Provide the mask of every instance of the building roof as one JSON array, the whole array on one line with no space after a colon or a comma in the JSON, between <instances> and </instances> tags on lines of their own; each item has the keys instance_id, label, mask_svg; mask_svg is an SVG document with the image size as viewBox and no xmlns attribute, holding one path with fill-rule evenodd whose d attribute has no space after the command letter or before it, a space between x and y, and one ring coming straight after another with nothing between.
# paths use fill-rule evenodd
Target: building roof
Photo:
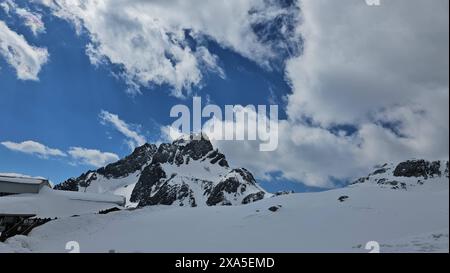
<instances>
[{"instance_id":1,"label":"building roof","mask_svg":"<svg viewBox=\"0 0 450 273\"><path fill-rule=\"evenodd\" d=\"M42 184L48 184L50 185L48 180L41 178L22 177L18 176L12 176L0 175L0 182L16 183L25 184L33 184L37 185Z\"/></svg>"},{"instance_id":2,"label":"building roof","mask_svg":"<svg viewBox=\"0 0 450 273\"><path fill-rule=\"evenodd\" d=\"M75 215L87 214L94 213L115 207L122 207L125 203L125 198L121 196L106 194L99 194L79 192L60 191L45 187L40 190L39 194L22 194L0 197L0 214L22 214L29 215L34 214L40 218L69 217Z\"/></svg>"}]
</instances>

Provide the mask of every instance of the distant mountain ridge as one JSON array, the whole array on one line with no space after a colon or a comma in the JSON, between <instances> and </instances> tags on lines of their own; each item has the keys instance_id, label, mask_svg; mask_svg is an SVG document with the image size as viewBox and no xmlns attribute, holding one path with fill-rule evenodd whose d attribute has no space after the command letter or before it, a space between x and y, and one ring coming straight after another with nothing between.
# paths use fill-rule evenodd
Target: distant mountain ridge
<instances>
[{"instance_id":1,"label":"distant mountain ridge","mask_svg":"<svg viewBox=\"0 0 450 273\"><path fill-rule=\"evenodd\" d=\"M72 178L54 187L58 190L81 191L100 193L110 193L126 196L127 206L169 205L188 206L238 205L253 202L264 198L270 195L258 185L252 174L244 168L231 168L223 154L218 151L204 135L198 139L191 135L189 137L177 139L171 143L163 143L158 146L154 144L145 144L137 148L128 156L116 162L93 171L89 171L76 178Z\"/></svg>"},{"instance_id":2,"label":"distant mountain ridge","mask_svg":"<svg viewBox=\"0 0 450 273\"><path fill-rule=\"evenodd\" d=\"M414 159L401 162L397 164L391 163L386 163L380 166L378 166L368 175L360 178L351 183L351 185L375 185L386 188L405 190L410 190L414 189L418 186L437 182L446 183L448 184L449 178L449 161L440 160L432 161L421 159Z\"/></svg>"}]
</instances>

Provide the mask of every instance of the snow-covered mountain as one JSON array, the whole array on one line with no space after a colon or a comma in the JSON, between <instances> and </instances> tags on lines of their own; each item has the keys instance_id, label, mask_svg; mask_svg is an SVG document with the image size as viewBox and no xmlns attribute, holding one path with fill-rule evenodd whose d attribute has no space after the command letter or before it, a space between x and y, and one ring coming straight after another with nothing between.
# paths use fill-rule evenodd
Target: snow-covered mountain
<instances>
[{"instance_id":1,"label":"snow-covered mountain","mask_svg":"<svg viewBox=\"0 0 450 273\"><path fill-rule=\"evenodd\" d=\"M368 175L355 180L351 185L367 185L376 186L398 190L419 190L425 185L428 187L438 187L442 185L448 184L449 178L449 162L441 160L435 161L429 161L422 159L415 159L401 162L396 164L392 163L386 163L380 166L376 166L374 170Z\"/></svg>"},{"instance_id":2,"label":"snow-covered mountain","mask_svg":"<svg viewBox=\"0 0 450 273\"><path fill-rule=\"evenodd\" d=\"M148 206L134 210L124 210L102 215L93 213L72 217L59 218L33 230L29 236L15 236L0 244L0 252L65 252L65 243L74 240L79 243L82 252L108 252L112 250L119 252L263 252L370 252L369 246L378 245L381 252L449 252L449 186L447 162L439 161L411 160L394 164L386 164L377 168L368 176L347 187L320 192L283 194L241 206L201 206L194 208L187 206ZM172 169L177 170L177 164L170 164L170 169L164 162L161 169L170 173Z\"/></svg>"},{"instance_id":3,"label":"snow-covered mountain","mask_svg":"<svg viewBox=\"0 0 450 273\"><path fill-rule=\"evenodd\" d=\"M380 252L449 252L449 178L447 161L412 160L378 166L367 176L357 180L347 187L321 192L282 194L240 206L206 206L210 196L221 196L212 192L226 192L220 184L231 177L243 178L245 174L227 167L225 159L215 150L211 150L207 142L179 141L157 147L146 145L139 148L129 157L119 162L67 182L63 186L82 191L103 190L113 192L115 186L120 192L126 183L142 194L142 204L152 204L153 200L166 200L160 197L153 197L159 192L171 192L162 185L174 186L179 195L178 185L185 183L194 194L195 202L204 202L202 206L148 206L133 210L123 210L106 214L101 214L89 207L83 208L87 214L79 209L90 204L64 204L56 198L49 198L58 192L41 194L51 209L66 206L77 206L80 213L79 217L62 216L34 229L28 236L17 235L0 244L0 252L65 252L65 243L75 240L83 252L192 252L368 252L368 242L379 244ZM206 173L217 173L222 170L222 176L216 175L211 192L194 187L202 184L192 178L194 173L199 182ZM189 145L205 145L205 150L195 155L189 149ZM240 204L251 192L235 196ZM225 199L234 201L235 194L224 195ZM177 205L190 199L181 198L174 201ZM162 172L167 176L156 181L145 177L163 177ZM204 171L205 160L213 171ZM13 198L2 197L6 205ZM78 197L89 198L82 193L77 192ZM31 199L25 206L34 206ZM247 190L254 184L244 184ZM197 196L199 192L205 194L204 198ZM9 205L14 208L21 201ZM260 188L255 186L252 190L256 192ZM28 197L17 195L17 199ZM219 159L215 164L209 161ZM149 233L159 235L148 237ZM123 178L123 173L130 174Z\"/></svg>"},{"instance_id":4,"label":"snow-covered mountain","mask_svg":"<svg viewBox=\"0 0 450 273\"><path fill-rule=\"evenodd\" d=\"M244 168L231 168L223 154L218 151L204 135L198 140L193 135L178 139L171 143L163 143L158 146L154 144L146 144L135 149L133 153L123 159L94 171L89 171L76 178L72 178L56 186L55 189L61 190L116 194L125 196L128 207L154 205L158 204L196 207L197 206L230 205L245 204L259 200L270 195L257 184L252 174Z\"/></svg>"}]
</instances>

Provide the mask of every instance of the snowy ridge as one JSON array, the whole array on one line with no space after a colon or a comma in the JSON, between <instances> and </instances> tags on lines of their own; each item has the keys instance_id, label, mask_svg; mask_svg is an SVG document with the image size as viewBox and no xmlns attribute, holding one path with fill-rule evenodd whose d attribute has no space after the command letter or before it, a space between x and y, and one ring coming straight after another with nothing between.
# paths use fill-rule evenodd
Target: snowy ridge
<instances>
[{"instance_id":1,"label":"snowy ridge","mask_svg":"<svg viewBox=\"0 0 450 273\"><path fill-rule=\"evenodd\" d=\"M55 187L59 190L80 191L98 193L107 193L121 195L126 198L126 206L131 207L163 204L164 205L191 206L234 205L250 203L271 195L258 186L253 176L248 170L241 168L234 169L229 166L224 155L214 148L206 136L189 135L178 139L171 143L164 143L158 146L151 144L146 144L135 149L133 153L123 159L95 171L90 171L77 178L72 178Z\"/></svg>"},{"instance_id":2,"label":"snowy ridge","mask_svg":"<svg viewBox=\"0 0 450 273\"><path fill-rule=\"evenodd\" d=\"M449 162L444 160L430 161L422 159L414 159L396 163L386 163L380 166L376 166L374 170L369 175L362 177L350 184L353 186L378 186L382 188L388 188L396 190L408 190L408 191L425 189L430 187L434 189L437 187L448 187L449 179L449 170L448 168Z\"/></svg>"}]
</instances>

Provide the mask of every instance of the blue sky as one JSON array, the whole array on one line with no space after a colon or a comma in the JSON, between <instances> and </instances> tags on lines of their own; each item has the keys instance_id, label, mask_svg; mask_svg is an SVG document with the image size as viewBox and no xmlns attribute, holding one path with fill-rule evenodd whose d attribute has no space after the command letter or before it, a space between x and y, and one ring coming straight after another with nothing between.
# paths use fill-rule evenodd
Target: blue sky
<instances>
[{"instance_id":1,"label":"blue sky","mask_svg":"<svg viewBox=\"0 0 450 273\"><path fill-rule=\"evenodd\" d=\"M289 189L309 191L340 186L346 182L368 173L374 165L411 158L448 159L448 24L448 1L438 0L431 2L420 0L387 2L373 9L360 0L328 1L293 0L163 1L139 2L106 0L101 4L95 1L24 1L0 0L0 144L0 171L47 177L57 183L130 153L132 148L143 141L155 142L164 138L161 128L175 121L169 115L171 107L177 104L191 105L193 95L201 96L203 101L220 105L279 105L279 143L277 151L262 153L252 141L215 143L233 165L246 167L254 173L263 186L272 191Z\"/></svg>"},{"instance_id":2,"label":"blue sky","mask_svg":"<svg viewBox=\"0 0 450 273\"><path fill-rule=\"evenodd\" d=\"M89 39L85 33L77 35L72 25L66 21L52 16L43 16L42 20L47 30L36 38L15 16L9 16L0 8L0 20L4 20L10 28L24 36L27 41L40 47L46 47L50 55L49 60L39 73L39 81L25 81L17 79L15 69L0 58L1 75L0 126L0 142L12 140L16 142L32 140L63 151L67 151L74 146L111 152L121 157L128 155L131 151L121 134L113 128L100 122L99 114L103 110L116 114L122 119L133 124L139 125L139 131L150 142L157 142L161 137L160 127L171 123L174 119L169 117L170 108L177 103L191 104L190 98L177 98L170 95L170 86L141 87L142 94L136 95L127 93L127 84L113 76L111 69L121 70L116 67L94 67L85 52ZM281 103L280 118L285 118L283 107L283 97L291 90L285 78L283 68L266 69L233 51L222 47L214 41L203 41L211 52L219 57L221 66L227 75L224 79L213 73L206 74L201 87L194 87L191 93L222 107L226 104L238 105L267 105L274 101ZM47 177L57 183L95 167L65 157L46 157L23 153L0 146L0 171ZM301 184L279 178L273 186L267 181L262 181L266 188L276 190L293 189L299 191L305 189Z\"/></svg>"}]
</instances>

